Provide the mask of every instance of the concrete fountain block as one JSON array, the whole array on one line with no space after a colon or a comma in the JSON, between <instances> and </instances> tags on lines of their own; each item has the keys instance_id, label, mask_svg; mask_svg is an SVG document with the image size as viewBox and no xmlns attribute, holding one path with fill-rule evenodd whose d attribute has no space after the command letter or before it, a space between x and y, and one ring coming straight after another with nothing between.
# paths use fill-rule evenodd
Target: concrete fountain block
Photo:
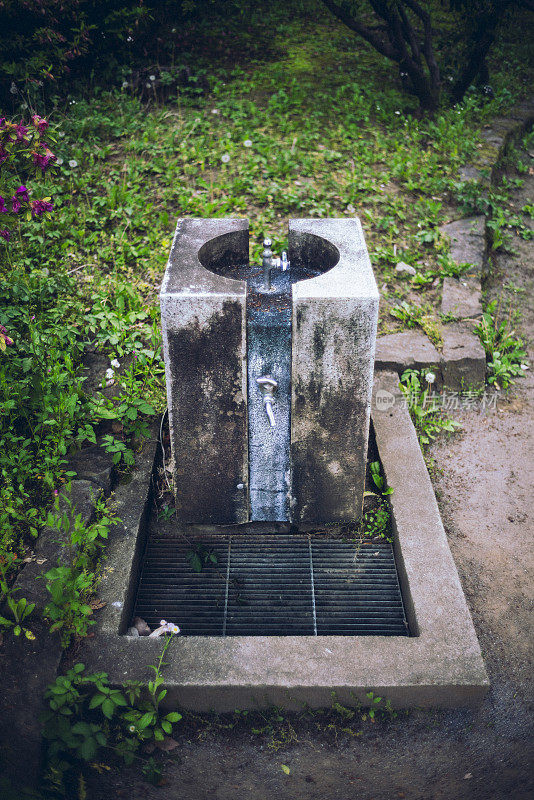
<instances>
[{"instance_id":1,"label":"concrete fountain block","mask_svg":"<svg viewBox=\"0 0 534 800\"><path fill-rule=\"evenodd\" d=\"M228 524L246 522L248 518L247 484L248 470L246 361L246 284L216 273L222 266L248 262L248 221L235 219L183 219L178 222L160 295L171 442L174 465L177 518L184 522Z\"/></svg>"},{"instance_id":2,"label":"concrete fountain block","mask_svg":"<svg viewBox=\"0 0 534 800\"><path fill-rule=\"evenodd\" d=\"M303 261L324 270L322 275L295 283L292 288L292 403L291 426L292 483L292 521L304 527L330 522L340 523L359 520L362 510L379 297L360 223L357 219L304 219L289 221L289 256L292 268Z\"/></svg>"}]
</instances>

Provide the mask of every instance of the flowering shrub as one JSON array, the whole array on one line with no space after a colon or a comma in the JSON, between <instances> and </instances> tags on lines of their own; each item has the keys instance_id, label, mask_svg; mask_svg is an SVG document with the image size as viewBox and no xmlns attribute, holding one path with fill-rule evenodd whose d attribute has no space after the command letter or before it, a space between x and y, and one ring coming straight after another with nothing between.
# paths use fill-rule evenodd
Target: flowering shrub
<instances>
[{"instance_id":1,"label":"flowering shrub","mask_svg":"<svg viewBox=\"0 0 534 800\"><path fill-rule=\"evenodd\" d=\"M32 174L37 179L42 177L54 164L56 157L43 137L48 126L48 121L34 113L28 126L22 121L15 123L0 117L0 237L8 243L14 228L24 214L28 221L38 219L44 216L50 218L53 207L50 196L38 199L30 196L32 191L21 179L28 182ZM0 349L4 349L8 343L5 329L0 331Z\"/></svg>"}]
</instances>

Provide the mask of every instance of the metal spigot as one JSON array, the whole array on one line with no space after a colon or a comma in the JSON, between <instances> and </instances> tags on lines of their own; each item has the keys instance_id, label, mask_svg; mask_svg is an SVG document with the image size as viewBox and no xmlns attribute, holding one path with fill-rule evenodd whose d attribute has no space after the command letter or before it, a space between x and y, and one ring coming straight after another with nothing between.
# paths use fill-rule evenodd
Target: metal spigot
<instances>
[{"instance_id":1,"label":"metal spigot","mask_svg":"<svg viewBox=\"0 0 534 800\"><path fill-rule=\"evenodd\" d=\"M273 258L273 255L271 247L272 243L271 239L266 238L263 243L264 248L262 261L263 269L264 288L268 291L271 290L271 278L270 274L272 269L277 268L281 269L281 271L285 271L289 269L290 263L287 258L287 251L282 252L281 258Z\"/></svg>"},{"instance_id":2,"label":"metal spigot","mask_svg":"<svg viewBox=\"0 0 534 800\"><path fill-rule=\"evenodd\" d=\"M270 239L266 238L263 243L263 256L262 260L263 270L264 287L267 291L271 289L270 272L273 267L273 262L271 246L272 242Z\"/></svg>"},{"instance_id":3,"label":"metal spigot","mask_svg":"<svg viewBox=\"0 0 534 800\"><path fill-rule=\"evenodd\" d=\"M272 407L274 400L274 392L278 386L278 382L270 376L261 376L255 380L259 387L263 397L264 408L272 428L276 427L276 423Z\"/></svg>"}]
</instances>

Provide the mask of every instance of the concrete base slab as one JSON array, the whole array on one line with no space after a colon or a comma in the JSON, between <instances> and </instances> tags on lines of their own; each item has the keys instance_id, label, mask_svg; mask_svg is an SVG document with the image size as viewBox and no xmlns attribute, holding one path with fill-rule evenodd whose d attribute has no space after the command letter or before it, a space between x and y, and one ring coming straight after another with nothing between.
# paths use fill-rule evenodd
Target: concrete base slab
<instances>
[{"instance_id":1,"label":"concrete base slab","mask_svg":"<svg viewBox=\"0 0 534 800\"><path fill-rule=\"evenodd\" d=\"M317 708L330 703L332 692L343 702L366 701L365 692L372 691L388 698L395 707L463 705L484 696L489 684L476 635L446 538L433 491L410 417L398 389L398 376L392 372L377 375L372 410L376 441L388 484L395 489L391 499L397 561L405 605L413 637L177 637L166 655L165 684L168 691L165 706L222 711L272 705L293 708L305 703ZM128 680L148 681L150 674L147 665L156 661L163 645L158 639L130 638L119 635L127 624L131 590L124 583L126 576L135 577L146 503L132 500L130 491L128 530L123 522L108 551L108 574L101 587L101 597L108 602L100 617L98 634L91 640L84 641L80 658L90 670L105 670L116 685ZM150 470L141 465L132 478L139 487L143 468L148 488Z\"/></svg>"},{"instance_id":2,"label":"concrete base slab","mask_svg":"<svg viewBox=\"0 0 534 800\"><path fill-rule=\"evenodd\" d=\"M391 370L400 374L408 368L418 370L425 369L431 369L440 374L441 355L423 332L417 329L382 336L378 337L376 345L375 362L375 370Z\"/></svg>"},{"instance_id":3,"label":"concrete base slab","mask_svg":"<svg viewBox=\"0 0 534 800\"><path fill-rule=\"evenodd\" d=\"M485 352L477 335L468 324L455 323L444 327L443 338L443 382L445 389L456 391L470 391L474 390L481 391L485 384L486 362Z\"/></svg>"}]
</instances>

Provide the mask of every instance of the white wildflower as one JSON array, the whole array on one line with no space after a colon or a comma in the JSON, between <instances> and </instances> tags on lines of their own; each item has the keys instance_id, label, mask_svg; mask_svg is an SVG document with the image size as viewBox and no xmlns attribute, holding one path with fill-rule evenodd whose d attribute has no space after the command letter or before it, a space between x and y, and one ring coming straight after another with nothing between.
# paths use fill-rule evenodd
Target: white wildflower
<instances>
[{"instance_id":1,"label":"white wildflower","mask_svg":"<svg viewBox=\"0 0 534 800\"><path fill-rule=\"evenodd\" d=\"M156 76L154 75L150 75L149 77L150 81L154 82L156 80Z\"/></svg>"},{"instance_id":2,"label":"white wildflower","mask_svg":"<svg viewBox=\"0 0 534 800\"><path fill-rule=\"evenodd\" d=\"M221 160L224 163L228 163L230 160L230 155L226 153L222 155Z\"/></svg>"},{"instance_id":3,"label":"white wildflower","mask_svg":"<svg viewBox=\"0 0 534 800\"><path fill-rule=\"evenodd\" d=\"M115 374L113 369L111 368L107 368L105 374L106 380L111 380L113 379Z\"/></svg>"},{"instance_id":4,"label":"white wildflower","mask_svg":"<svg viewBox=\"0 0 534 800\"><path fill-rule=\"evenodd\" d=\"M355 213L356 210L353 204L349 204L348 206L347 204L346 211L349 213Z\"/></svg>"},{"instance_id":5,"label":"white wildflower","mask_svg":"<svg viewBox=\"0 0 534 800\"><path fill-rule=\"evenodd\" d=\"M57 157L56 160L56 165L62 165L64 162L63 158L59 157Z\"/></svg>"},{"instance_id":6,"label":"white wildflower","mask_svg":"<svg viewBox=\"0 0 534 800\"><path fill-rule=\"evenodd\" d=\"M130 725L129 727L129 731L132 733L134 733L136 729L134 725Z\"/></svg>"},{"instance_id":7,"label":"white wildflower","mask_svg":"<svg viewBox=\"0 0 534 800\"><path fill-rule=\"evenodd\" d=\"M120 366L120 362L116 358L112 360L111 361L111 367L115 368L113 369L118 369Z\"/></svg>"},{"instance_id":8,"label":"white wildflower","mask_svg":"<svg viewBox=\"0 0 534 800\"><path fill-rule=\"evenodd\" d=\"M68 163L69 167L73 169L77 167L78 166L78 162L76 160L72 159L68 161Z\"/></svg>"},{"instance_id":9,"label":"white wildflower","mask_svg":"<svg viewBox=\"0 0 534 800\"><path fill-rule=\"evenodd\" d=\"M218 109L217 108L213 108L211 111L212 114L217 115L220 113Z\"/></svg>"},{"instance_id":10,"label":"white wildflower","mask_svg":"<svg viewBox=\"0 0 534 800\"><path fill-rule=\"evenodd\" d=\"M245 147L249 148L252 147L252 142L250 139L246 139L243 143Z\"/></svg>"},{"instance_id":11,"label":"white wildflower","mask_svg":"<svg viewBox=\"0 0 534 800\"><path fill-rule=\"evenodd\" d=\"M122 86L123 89L127 88L129 85L127 81L123 81Z\"/></svg>"},{"instance_id":12,"label":"white wildflower","mask_svg":"<svg viewBox=\"0 0 534 800\"><path fill-rule=\"evenodd\" d=\"M425 377L425 380L430 384L434 383L436 378L435 374L432 372L428 372Z\"/></svg>"}]
</instances>

